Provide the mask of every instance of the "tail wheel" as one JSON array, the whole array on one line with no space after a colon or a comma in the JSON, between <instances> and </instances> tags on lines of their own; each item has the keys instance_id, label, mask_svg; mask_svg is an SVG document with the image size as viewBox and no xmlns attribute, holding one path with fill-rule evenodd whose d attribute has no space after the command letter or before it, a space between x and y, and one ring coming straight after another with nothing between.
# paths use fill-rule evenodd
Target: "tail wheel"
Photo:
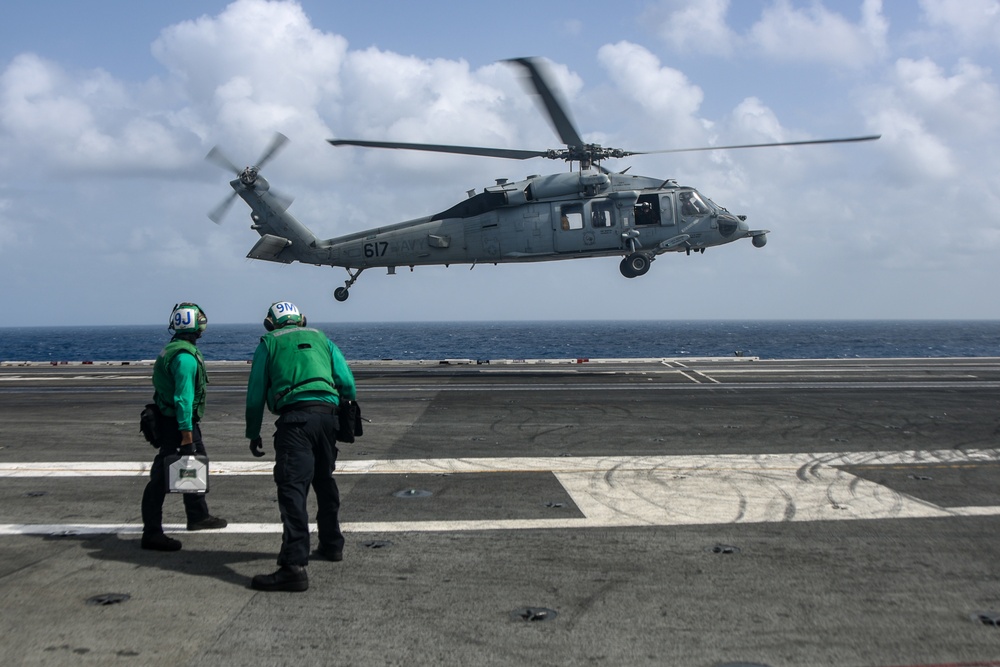
<instances>
[{"instance_id":1,"label":"tail wheel","mask_svg":"<svg viewBox=\"0 0 1000 667\"><path fill-rule=\"evenodd\" d=\"M339 302L343 302L347 300L349 296L349 290L345 287L340 287L334 290L334 298Z\"/></svg>"}]
</instances>

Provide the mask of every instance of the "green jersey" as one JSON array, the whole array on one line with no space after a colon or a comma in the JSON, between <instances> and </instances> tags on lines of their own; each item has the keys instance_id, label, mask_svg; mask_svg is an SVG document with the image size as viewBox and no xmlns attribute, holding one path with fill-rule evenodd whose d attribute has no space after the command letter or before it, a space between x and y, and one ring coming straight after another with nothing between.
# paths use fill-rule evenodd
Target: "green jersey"
<instances>
[{"instance_id":1,"label":"green jersey","mask_svg":"<svg viewBox=\"0 0 1000 667\"><path fill-rule=\"evenodd\" d=\"M303 402L322 402L337 405L341 398L354 401L356 393L353 375L341 351L320 331L309 328L287 326L263 335L255 352L246 396L246 437L251 440L259 436L265 404L270 413L278 414L284 407Z\"/></svg>"},{"instance_id":2,"label":"green jersey","mask_svg":"<svg viewBox=\"0 0 1000 667\"><path fill-rule=\"evenodd\" d=\"M154 400L162 413L177 420L179 430L192 430L193 421L199 421L204 413L206 398L207 373L202 355L194 343L175 338L164 347L154 364L153 371Z\"/></svg>"}]
</instances>

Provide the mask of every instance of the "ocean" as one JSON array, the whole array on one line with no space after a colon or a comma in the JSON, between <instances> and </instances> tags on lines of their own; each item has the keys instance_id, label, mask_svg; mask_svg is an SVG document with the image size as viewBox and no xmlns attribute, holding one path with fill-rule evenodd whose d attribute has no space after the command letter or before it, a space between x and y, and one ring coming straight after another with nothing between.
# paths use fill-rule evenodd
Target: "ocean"
<instances>
[{"instance_id":1,"label":"ocean","mask_svg":"<svg viewBox=\"0 0 1000 667\"><path fill-rule=\"evenodd\" d=\"M746 356L767 359L981 357L1000 356L1000 321L561 321L547 322L345 323L311 325L327 333L349 360L427 360L468 359L478 361L506 359L560 359L714 357ZM0 362L138 361L154 359L170 336L165 326L0 327ZM264 329L259 325L211 324L198 344L207 360L249 360Z\"/></svg>"}]
</instances>

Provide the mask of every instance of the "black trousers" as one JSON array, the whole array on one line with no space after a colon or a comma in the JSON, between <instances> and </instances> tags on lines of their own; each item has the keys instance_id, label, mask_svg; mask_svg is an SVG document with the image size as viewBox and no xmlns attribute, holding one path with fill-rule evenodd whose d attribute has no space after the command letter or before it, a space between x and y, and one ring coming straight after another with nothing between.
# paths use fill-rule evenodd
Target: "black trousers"
<instances>
[{"instance_id":1,"label":"black trousers","mask_svg":"<svg viewBox=\"0 0 1000 667\"><path fill-rule=\"evenodd\" d=\"M143 524L143 533L147 535L163 533L162 523L163 503L167 492L166 469L163 458L180 453L180 435L176 420L165 416L160 419L156 432L156 441L159 446L159 450L153 461L150 473L150 479L146 486L143 494L141 508ZM183 500L187 521L191 523L207 518L209 514L205 494L183 493ZM196 454L206 455L199 424L194 423L192 429L193 442Z\"/></svg>"},{"instance_id":2,"label":"black trousers","mask_svg":"<svg viewBox=\"0 0 1000 667\"><path fill-rule=\"evenodd\" d=\"M278 418L274 438L275 461L274 476L283 527L282 547L277 560L279 566L308 564L310 549L309 523L307 497L310 485L315 490L318 507L316 518L320 548L332 550L342 550L345 542L339 523L340 494L332 473L335 467L337 453L336 436L338 421L336 414L315 407L287 411Z\"/></svg>"}]
</instances>

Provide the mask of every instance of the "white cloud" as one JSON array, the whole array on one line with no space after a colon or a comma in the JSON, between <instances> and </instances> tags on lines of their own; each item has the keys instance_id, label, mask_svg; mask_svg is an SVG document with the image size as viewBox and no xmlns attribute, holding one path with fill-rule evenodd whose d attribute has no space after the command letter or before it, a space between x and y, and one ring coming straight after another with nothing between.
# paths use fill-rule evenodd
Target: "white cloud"
<instances>
[{"instance_id":1,"label":"white cloud","mask_svg":"<svg viewBox=\"0 0 1000 667\"><path fill-rule=\"evenodd\" d=\"M337 92L338 70L348 48L345 38L315 29L299 5L289 2L270 2L266 0L236 0L217 16L183 22L165 29L152 46L153 53L182 85L194 103L212 99L219 85L231 79L253 75L255 98L277 97L289 104L315 105L326 95Z\"/></svg>"},{"instance_id":2,"label":"white cloud","mask_svg":"<svg viewBox=\"0 0 1000 667\"><path fill-rule=\"evenodd\" d=\"M959 62L950 77L938 64L927 58L916 60L902 58L897 60L886 81L872 88L865 104L871 126L881 132L893 174L902 182L912 183L916 180L931 179L940 185L942 181L966 182L997 159L989 152L981 148L1000 140L1000 123L996 111L1000 103L1000 93L990 71L964 60ZM972 164L964 163L971 158Z\"/></svg>"},{"instance_id":3,"label":"white cloud","mask_svg":"<svg viewBox=\"0 0 1000 667\"><path fill-rule=\"evenodd\" d=\"M326 132L318 111L338 105L340 94L340 69L347 54L347 42L343 37L322 32L313 27L301 7L293 2L269 2L265 0L236 0L216 17L204 16L196 20L183 22L165 29L152 46L153 55L170 71L172 83L178 87L187 103L203 117L220 121L227 135L244 141L282 128L286 131Z\"/></svg>"},{"instance_id":4,"label":"white cloud","mask_svg":"<svg viewBox=\"0 0 1000 667\"><path fill-rule=\"evenodd\" d=\"M598 59L607 72L612 74L616 84L628 102L633 103L660 127L670 128L671 139L675 142L699 136L702 125L696 116L703 100L703 91L697 86L692 84L681 71L662 65L657 57L644 47L624 41L603 46L598 51Z\"/></svg>"},{"instance_id":5,"label":"white cloud","mask_svg":"<svg viewBox=\"0 0 1000 667\"><path fill-rule=\"evenodd\" d=\"M919 117L901 108L885 108L878 111L871 119L872 124L884 129L882 136L883 145L887 148L898 179L900 183L913 185L924 180L952 179L960 175L948 146L939 138L929 131Z\"/></svg>"},{"instance_id":6,"label":"white cloud","mask_svg":"<svg viewBox=\"0 0 1000 667\"><path fill-rule=\"evenodd\" d=\"M995 132L1000 126L1000 91L995 83L991 81L992 72L963 59L956 64L953 76L947 76L941 66L926 58L917 61L904 58L897 61L894 76L902 104L927 117L928 121L945 131L980 137L985 133Z\"/></svg>"},{"instance_id":7,"label":"white cloud","mask_svg":"<svg viewBox=\"0 0 1000 667\"><path fill-rule=\"evenodd\" d=\"M729 56L739 47L739 37L726 25L726 17L730 3L729 0L673 0L654 7L648 11L650 18L658 24L657 33L678 52L690 52Z\"/></svg>"},{"instance_id":8,"label":"white cloud","mask_svg":"<svg viewBox=\"0 0 1000 667\"><path fill-rule=\"evenodd\" d=\"M33 54L24 54L14 59L0 77L0 124L9 150L18 150L26 164L39 165L39 156L55 170L83 174L99 171L121 172L127 170L154 172L177 167L183 160L182 141L155 111L137 109L134 97L123 84L104 71L68 72L58 65Z\"/></svg>"},{"instance_id":9,"label":"white cloud","mask_svg":"<svg viewBox=\"0 0 1000 667\"><path fill-rule=\"evenodd\" d=\"M499 113L502 92L479 80L466 63L442 60L426 61L371 48L350 54L344 70L344 84L352 90L351 107L343 117L357 138L433 143L463 143L471 141L490 141L494 143L507 143L511 129Z\"/></svg>"},{"instance_id":10,"label":"white cloud","mask_svg":"<svg viewBox=\"0 0 1000 667\"><path fill-rule=\"evenodd\" d=\"M919 0L924 14L925 21L933 27L941 27L952 33L952 37L963 42L966 46L988 44L994 47L1000 46L1000 2L996 0Z\"/></svg>"},{"instance_id":11,"label":"white cloud","mask_svg":"<svg viewBox=\"0 0 1000 667\"><path fill-rule=\"evenodd\" d=\"M765 9L759 21L751 28L749 36L751 42L771 58L789 61L814 61L840 67L860 67L870 63L884 51L887 25L881 13L881 0L866 0L863 6L862 21L858 24L852 23L841 15L830 11L817 2L804 9L794 8L788 0L778 0L775 4Z\"/></svg>"},{"instance_id":12,"label":"white cloud","mask_svg":"<svg viewBox=\"0 0 1000 667\"><path fill-rule=\"evenodd\" d=\"M836 12L830 10L821 2L812 2L803 7L797 7L789 0L776 0L763 9L759 18L743 35L728 25L730 0L665 0L646 12L660 38L677 53L729 57L745 57L748 52L757 52L770 59L787 62L816 62L839 68L859 68L870 64L886 53L889 24L882 12L882 0L863 0L860 9L860 21L853 22Z\"/></svg>"},{"instance_id":13,"label":"white cloud","mask_svg":"<svg viewBox=\"0 0 1000 667\"><path fill-rule=\"evenodd\" d=\"M755 142L780 142L786 140L785 134L774 112L763 104L759 99L751 97L744 100L736 107L732 115L735 127L739 129L739 135Z\"/></svg>"}]
</instances>

